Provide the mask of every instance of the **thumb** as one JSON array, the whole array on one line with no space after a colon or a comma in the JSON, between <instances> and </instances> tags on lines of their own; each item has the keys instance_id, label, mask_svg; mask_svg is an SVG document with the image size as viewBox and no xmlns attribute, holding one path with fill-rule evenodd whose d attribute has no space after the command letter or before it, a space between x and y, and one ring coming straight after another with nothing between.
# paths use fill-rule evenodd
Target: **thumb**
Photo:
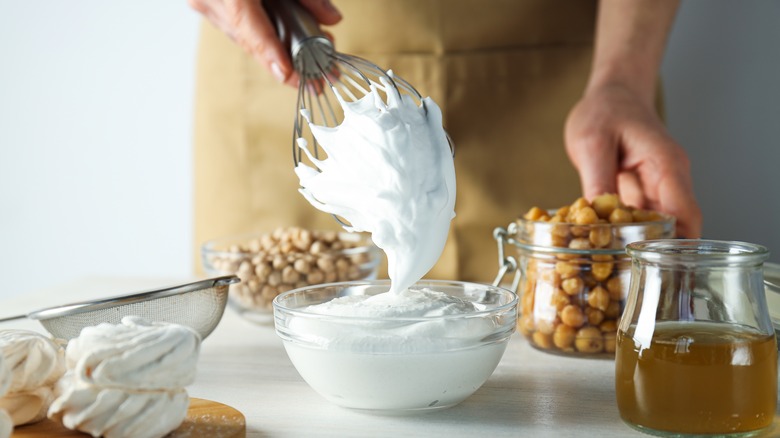
<instances>
[{"instance_id":1,"label":"thumb","mask_svg":"<svg viewBox=\"0 0 780 438\"><path fill-rule=\"evenodd\" d=\"M595 197L604 193L617 193L617 181L618 155L617 144L609 136L600 133L583 136L570 136L567 132L566 141L566 149L570 159L579 173L583 194L587 199L591 200Z\"/></svg>"}]
</instances>

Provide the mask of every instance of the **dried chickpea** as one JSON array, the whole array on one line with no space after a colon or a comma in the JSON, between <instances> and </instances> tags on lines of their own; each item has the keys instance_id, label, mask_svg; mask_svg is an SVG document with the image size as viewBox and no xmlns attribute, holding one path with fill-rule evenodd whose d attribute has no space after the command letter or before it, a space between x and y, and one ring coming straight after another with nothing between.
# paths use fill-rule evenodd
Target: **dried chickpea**
<instances>
[{"instance_id":1,"label":"dried chickpea","mask_svg":"<svg viewBox=\"0 0 780 438\"><path fill-rule=\"evenodd\" d=\"M275 287L282 283L282 276L281 272L277 271L273 271L268 277L267 284L273 287Z\"/></svg>"},{"instance_id":2,"label":"dried chickpea","mask_svg":"<svg viewBox=\"0 0 780 438\"><path fill-rule=\"evenodd\" d=\"M332 257L328 255L325 255L318 258L316 262L317 267L321 270L326 272L335 270L335 264Z\"/></svg>"},{"instance_id":3,"label":"dried chickpea","mask_svg":"<svg viewBox=\"0 0 780 438\"><path fill-rule=\"evenodd\" d=\"M561 322L571 327L576 328L581 327L585 322L585 316L580 306L570 304L566 306L561 310L560 314Z\"/></svg>"},{"instance_id":4,"label":"dried chickpea","mask_svg":"<svg viewBox=\"0 0 780 438\"><path fill-rule=\"evenodd\" d=\"M306 274L311 271L311 266L309 262L307 260L303 258L299 258L294 262L293 266L295 270L302 274Z\"/></svg>"},{"instance_id":5,"label":"dried chickpea","mask_svg":"<svg viewBox=\"0 0 780 438\"><path fill-rule=\"evenodd\" d=\"M580 209L584 207L590 207L590 204L585 198L581 197L577 199L570 205L570 211L575 211Z\"/></svg>"},{"instance_id":6,"label":"dried chickpea","mask_svg":"<svg viewBox=\"0 0 780 438\"><path fill-rule=\"evenodd\" d=\"M570 229L570 233L574 236L578 238L585 237L587 237L589 233L589 229L588 226L571 225Z\"/></svg>"},{"instance_id":7,"label":"dried chickpea","mask_svg":"<svg viewBox=\"0 0 780 438\"><path fill-rule=\"evenodd\" d=\"M602 332L616 332L617 330L617 322L614 320L607 320L603 322L602 322L600 326L599 327Z\"/></svg>"},{"instance_id":8,"label":"dried chickpea","mask_svg":"<svg viewBox=\"0 0 780 438\"><path fill-rule=\"evenodd\" d=\"M585 311L586 318L589 325L593 326L597 326L603 322L605 317L604 313L602 310L591 307L587 307Z\"/></svg>"},{"instance_id":9,"label":"dried chickpea","mask_svg":"<svg viewBox=\"0 0 780 438\"><path fill-rule=\"evenodd\" d=\"M548 212L538 207L533 207L523 216L525 219L533 221L545 220L549 219Z\"/></svg>"},{"instance_id":10,"label":"dried chickpea","mask_svg":"<svg viewBox=\"0 0 780 438\"><path fill-rule=\"evenodd\" d=\"M614 210L620 206L620 202L619 197L617 194L606 193L595 197L592 202L592 206L599 218L607 219Z\"/></svg>"},{"instance_id":11,"label":"dried chickpea","mask_svg":"<svg viewBox=\"0 0 780 438\"><path fill-rule=\"evenodd\" d=\"M582 250L587 250L592 249L591 240L587 238L576 238L571 240L569 244L569 248L573 249Z\"/></svg>"},{"instance_id":12,"label":"dried chickpea","mask_svg":"<svg viewBox=\"0 0 780 438\"><path fill-rule=\"evenodd\" d=\"M640 209L636 209L631 212L633 217L633 222L646 222L657 221L662 218L660 214L656 212L647 210Z\"/></svg>"},{"instance_id":13,"label":"dried chickpea","mask_svg":"<svg viewBox=\"0 0 780 438\"><path fill-rule=\"evenodd\" d=\"M623 223L629 223L633 222L633 216L630 211L622 208L617 208L612 211L608 218L609 222L614 224Z\"/></svg>"},{"instance_id":14,"label":"dried chickpea","mask_svg":"<svg viewBox=\"0 0 780 438\"><path fill-rule=\"evenodd\" d=\"M532 338L534 343L539 347L543 349L548 349L552 348L553 344L552 335L542 333L538 331L533 333Z\"/></svg>"},{"instance_id":15,"label":"dried chickpea","mask_svg":"<svg viewBox=\"0 0 780 438\"><path fill-rule=\"evenodd\" d=\"M286 265L282 271L282 282L286 284L294 284L298 281L300 277L300 273L294 269L293 265Z\"/></svg>"},{"instance_id":16,"label":"dried chickpea","mask_svg":"<svg viewBox=\"0 0 780 438\"><path fill-rule=\"evenodd\" d=\"M282 270L286 265L287 267L287 259L280 254L276 255L273 259L272 264L273 269L278 270Z\"/></svg>"},{"instance_id":17,"label":"dried chickpea","mask_svg":"<svg viewBox=\"0 0 780 438\"><path fill-rule=\"evenodd\" d=\"M611 353L616 353L616 332L607 332L603 334L604 340L604 351Z\"/></svg>"},{"instance_id":18,"label":"dried chickpea","mask_svg":"<svg viewBox=\"0 0 780 438\"><path fill-rule=\"evenodd\" d=\"M581 293L584 289L584 284L583 280L579 277L572 277L562 281L561 286L564 292L569 295L576 295Z\"/></svg>"},{"instance_id":19,"label":"dried chickpea","mask_svg":"<svg viewBox=\"0 0 780 438\"><path fill-rule=\"evenodd\" d=\"M598 219L596 212L590 207L583 207L575 212L574 217L574 223L578 225L590 225L596 223Z\"/></svg>"},{"instance_id":20,"label":"dried chickpea","mask_svg":"<svg viewBox=\"0 0 780 438\"><path fill-rule=\"evenodd\" d=\"M549 284L556 287L561 283L562 275L558 273L556 269L543 269L539 277L539 281Z\"/></svg>"},{"instance_id":21,"label":"dried chickpea","mask_svg":"<svg viewBox=\"0 0 780 438\"><path fill-rule=\"evenodd\" d=\"M594 225L591 229L589 235L589 239L595 248L602 248L607 247L611 243L612 235L611 230L609 226L604 226Z\"/></svg>"},{"instance_id":22,"label":"dried chickpea","mask_svg":"<svg viewBox=\"0 0 780 438\"><path fill-rule=\"evenodd\" d=\"M535 330L533 319L532 315L524 315L519 318L518 324L518 328L522 334L526 336L530 336Z\"/></svg>"},{"instance_id":23,"label":"dried chickpea","mask_svg":"<svg viewBox=\"0 0 780 438\"><path fill-rule=\"evenodd\" d=\"M610 301L609 305L605 311L605 316L609 318L618 318L620 315L621 308L620 307L620 302L616 301Z\"/></svg>"},{"instance_id":24,"label":"dried chickpea","mask_svg":"<svg viewBox=\"0 0 780 438\"><path fill-rule=\"evenodd\" d=\"M602 334L598 328L594 327L585 327L577 331L575 338L575 346L578 351L585 353L596 353L601 352L604 348L604 340Z\"/></svg>"},{"instance_id":25,"label":"dried chickpea","mask_svg":"<svg viewBox=\"0 0 780 438\"><path fill-rule=\"evenodd\" d=\"M607 279L612 273L614 262L594 262L591 266L591 272L594 278L599 281L603 281Z\"/></svg>"},{"instance_id":26,"label":"dried chickpea","mask_svg":"<svg viewBox=\"0 0 780 438\"><path fill-rule=\"evenodd\" d=\"M558 261L555 266L555 271L559 274L562 279L566 279L571 278L575 276L580 272L580 268L577 264L563 261Z\"/></svg>"},{"instance_id":27,"label":"dried chickpea","mask_svg":"<svg viewBox=\"0 0 780 438\"><path fill-rule=\"evenodd\" d=\"M322 271L318 269L314 268L316 269L313 269L307 274L306 279L309 284L317 284L322 283L324 279L324 275Z\"/></svg>"},{"instance_id":28,"label":"dried chickpea","mask_svg":"<svg viewBox=\"0 0 780 438\"><path fill-rule=\"evenodd\" d=\"M311 280L336 281L338 277L332 262L332 252L339 249L356 247L359 243L351 240L342 240L336 232L319 232L296 227L278 228L273 231L248 240L242 244L231 244L217 254L210 254L206 257L213 269L226 273L234 273L242 279L242 283L230 286L230 295L247 307L268 308L272 299L278 294L288 290L313 284ZM360 265L369 261L368 254L358 253L344 259L342 269L345 279L355 279L363 276ZM327 259L319 263L323 269L313 269L322 258L331 258L330 265ZM318 252L316 256L311 252Z\"/></svg>"},{"instance_id":29,"label":"dried chickpea","mask_svg":"<svg viewBox=\"0 0 780 438\"><path fill-rule=\"evenodd\" d=\"M574 342L576 333L575 329L565 324L559 324L555 329L553 336L553 342L556 347L560 349L564 349L571 348Z\"/></svg>"},{"instance_id":30,"label":"dried chickpea","mask_svg":"<svg viewBox=\"0 0 780 438\"><path fill-rule=\"evenodd\" d=\"M524 312L527 308L530 312L533 309L534 303L535 294L533 290L523 292L521 299L521 308Z\"/></svg>"},{"instance_id":31,"label":"dried chickpea","mask_svg":"<svg viewBox=\"0 0 780 438\"><path fill-rule=\"evenodd\" d=\"M555 326L555 320L550 320L539 318L535 318L535 324L538 332L549 335L553 333Z\"/></svg>"},{"instance_id":32,"label":"dried chickpea","mask_svg":"<svg viewBox=\"0 0 780 438\"><path fill-rule=\"evenodd\" d=\"M565 307L570 304L569 296L565 292L560 289L556 289L553 293L551 297L551 305L559 312Z\"/></svg>"},{"instance_id":33,"label":"dried chickpea","mask_svg":"<svg viewBox=\"0 0 780 438\"><path fill-rule=\"evenodd\" d=\"M610 299L616 301L623 299L623 285L621 276L616 276L611 278L606 281L606 288L609 294Z\"/></svg>"},{"instance_id":34,"label":"dried chickpea","mask_svg":"<svg viewBox=\"0 0 780 438\"><path fill-rule=\"evenodd\" d=\"M607 309L610 304L610 299L609 294L605 288L598 286L590 290L588 294L587 300L590 307L601 310L602 312L606 312Z\"/></svg>"}]
</instances>

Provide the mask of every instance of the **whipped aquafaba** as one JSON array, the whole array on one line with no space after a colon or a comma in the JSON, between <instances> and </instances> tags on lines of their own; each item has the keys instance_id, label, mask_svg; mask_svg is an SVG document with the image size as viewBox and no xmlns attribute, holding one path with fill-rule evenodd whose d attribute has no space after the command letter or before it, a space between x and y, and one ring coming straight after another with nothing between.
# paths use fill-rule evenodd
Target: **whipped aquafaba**
<instances>
[{"instance_id":1,"label":"whipped aquafaba","mask_svg":"<svg viewBox=\"0 0 780 438\"><path fill-rule=\"evenodd\" d=\"M344 122L333 128L309 124L311 131L328 157L324 159L315 158L302 137L297 142L317 169L301 163L295 169L300 181L300 191L310 203L320 210L346 219L351 226L344 226L348 231L371 232L372 240L386 253L392 294L403 291L425 275L437 261L444 247L454 212L456 189L454 163L446 132L443 128L441 111L431 98L425 98L419 107L410 96L396 94L392 85L385 83L384 88L389 90L385 102L376 86L372 86L370 92L357 101L347 102L337 95L344 112ZM303 116L310 120L309 114L304 111Z\"/></svg>"}]
</instances>

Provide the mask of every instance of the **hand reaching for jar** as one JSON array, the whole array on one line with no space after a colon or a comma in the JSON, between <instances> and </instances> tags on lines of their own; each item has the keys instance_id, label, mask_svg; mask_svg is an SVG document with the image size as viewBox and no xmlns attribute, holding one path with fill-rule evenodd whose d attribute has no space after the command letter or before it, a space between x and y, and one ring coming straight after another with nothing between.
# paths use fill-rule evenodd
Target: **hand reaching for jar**
<instances>
[{"instance_id":1,"label":"hand reaching for jar","mask_svg":"<svg viewBox=\"0 0 780 438\"><path fill-rule=\"evenodd\" d=\"M666 38L675 14L677 2L626 2L619 0L602 0L600 4L594 60L590 79L583 97L570 112L565 128L565 140L568 155L579 172L584 194L589 200L604 192L618 193L625 204L636 207L660 211L677 217L677 234L695 239L701 235L701 213L695 199L687 154L669 135L654 108L658 70L663 53Z\"/></svg>"},{"instance_id":2,"label":"hand reaching for jar","mask_svg":"<svg viewBox=\"0 0 780 438\"><path fill-rule=\"evenodd\" d=\"M669 135L652 107L642 104L630 91L618 86L607 86L589 92L572 110L567 121L565 133L568 154L579 172L585 197L591 199L602 193L618 193L624 203L635 207L660 211L677 217L677 233L684 237L695 238L701 235L701 214L694 196L687 155L684 151Z\"/></svg>"},{"instance_id":3,"label":"hand reaching for jar","mask_svg":"<svg viewBox=\"0 0 780 438\"><path fill-rule=\"evenodd\" d=\"M188 4L239 45L249 54L272 73L277 80L288 85L297 86L298 78L294 70L287 50L282 44L277 36L274 26L262 7L262 0L188 0ZM316 20L323 25L332 25L338 23L341 19L341 13L327 0L299 0L302 6L310 11Z\"/></svg>"}]
</instances>

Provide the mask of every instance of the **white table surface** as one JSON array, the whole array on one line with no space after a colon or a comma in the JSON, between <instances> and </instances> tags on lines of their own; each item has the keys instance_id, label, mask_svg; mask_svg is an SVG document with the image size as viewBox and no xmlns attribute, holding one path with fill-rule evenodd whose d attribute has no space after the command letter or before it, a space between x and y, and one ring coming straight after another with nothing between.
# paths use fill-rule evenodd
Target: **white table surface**
<instances>
[{"instance_id":1,"label":"white table surface","mask_svg":"<svg viewBox=\"0 0 780 438\"><path fill-rule=\"evenodd\" d=\"M568 358L546 354L531 348L520 334L515 333L502 360L493 374L477 392L457 406L439 411L401 416L384 416L341 408L324 400L303 381L290 362L272 326L260 326L244 320L228 307L217 329L203 343L196 382L187 389L191 396L221 402L240 410L246 417L248 437L303 436L334 436L517 437L621 437L646 436L631 429L620 420L615 400L613 360ZM106 278L86 278L56 287L0 302L0 317L31 311L42 307L136 291L176 283L170 279ZM33 329L44 332L38 322L23 320L15 322L0 323L0 329L13 328ZM780 416L776 416L775 424L765 437L780 437Z\"/></svg>"}]
</instances>

